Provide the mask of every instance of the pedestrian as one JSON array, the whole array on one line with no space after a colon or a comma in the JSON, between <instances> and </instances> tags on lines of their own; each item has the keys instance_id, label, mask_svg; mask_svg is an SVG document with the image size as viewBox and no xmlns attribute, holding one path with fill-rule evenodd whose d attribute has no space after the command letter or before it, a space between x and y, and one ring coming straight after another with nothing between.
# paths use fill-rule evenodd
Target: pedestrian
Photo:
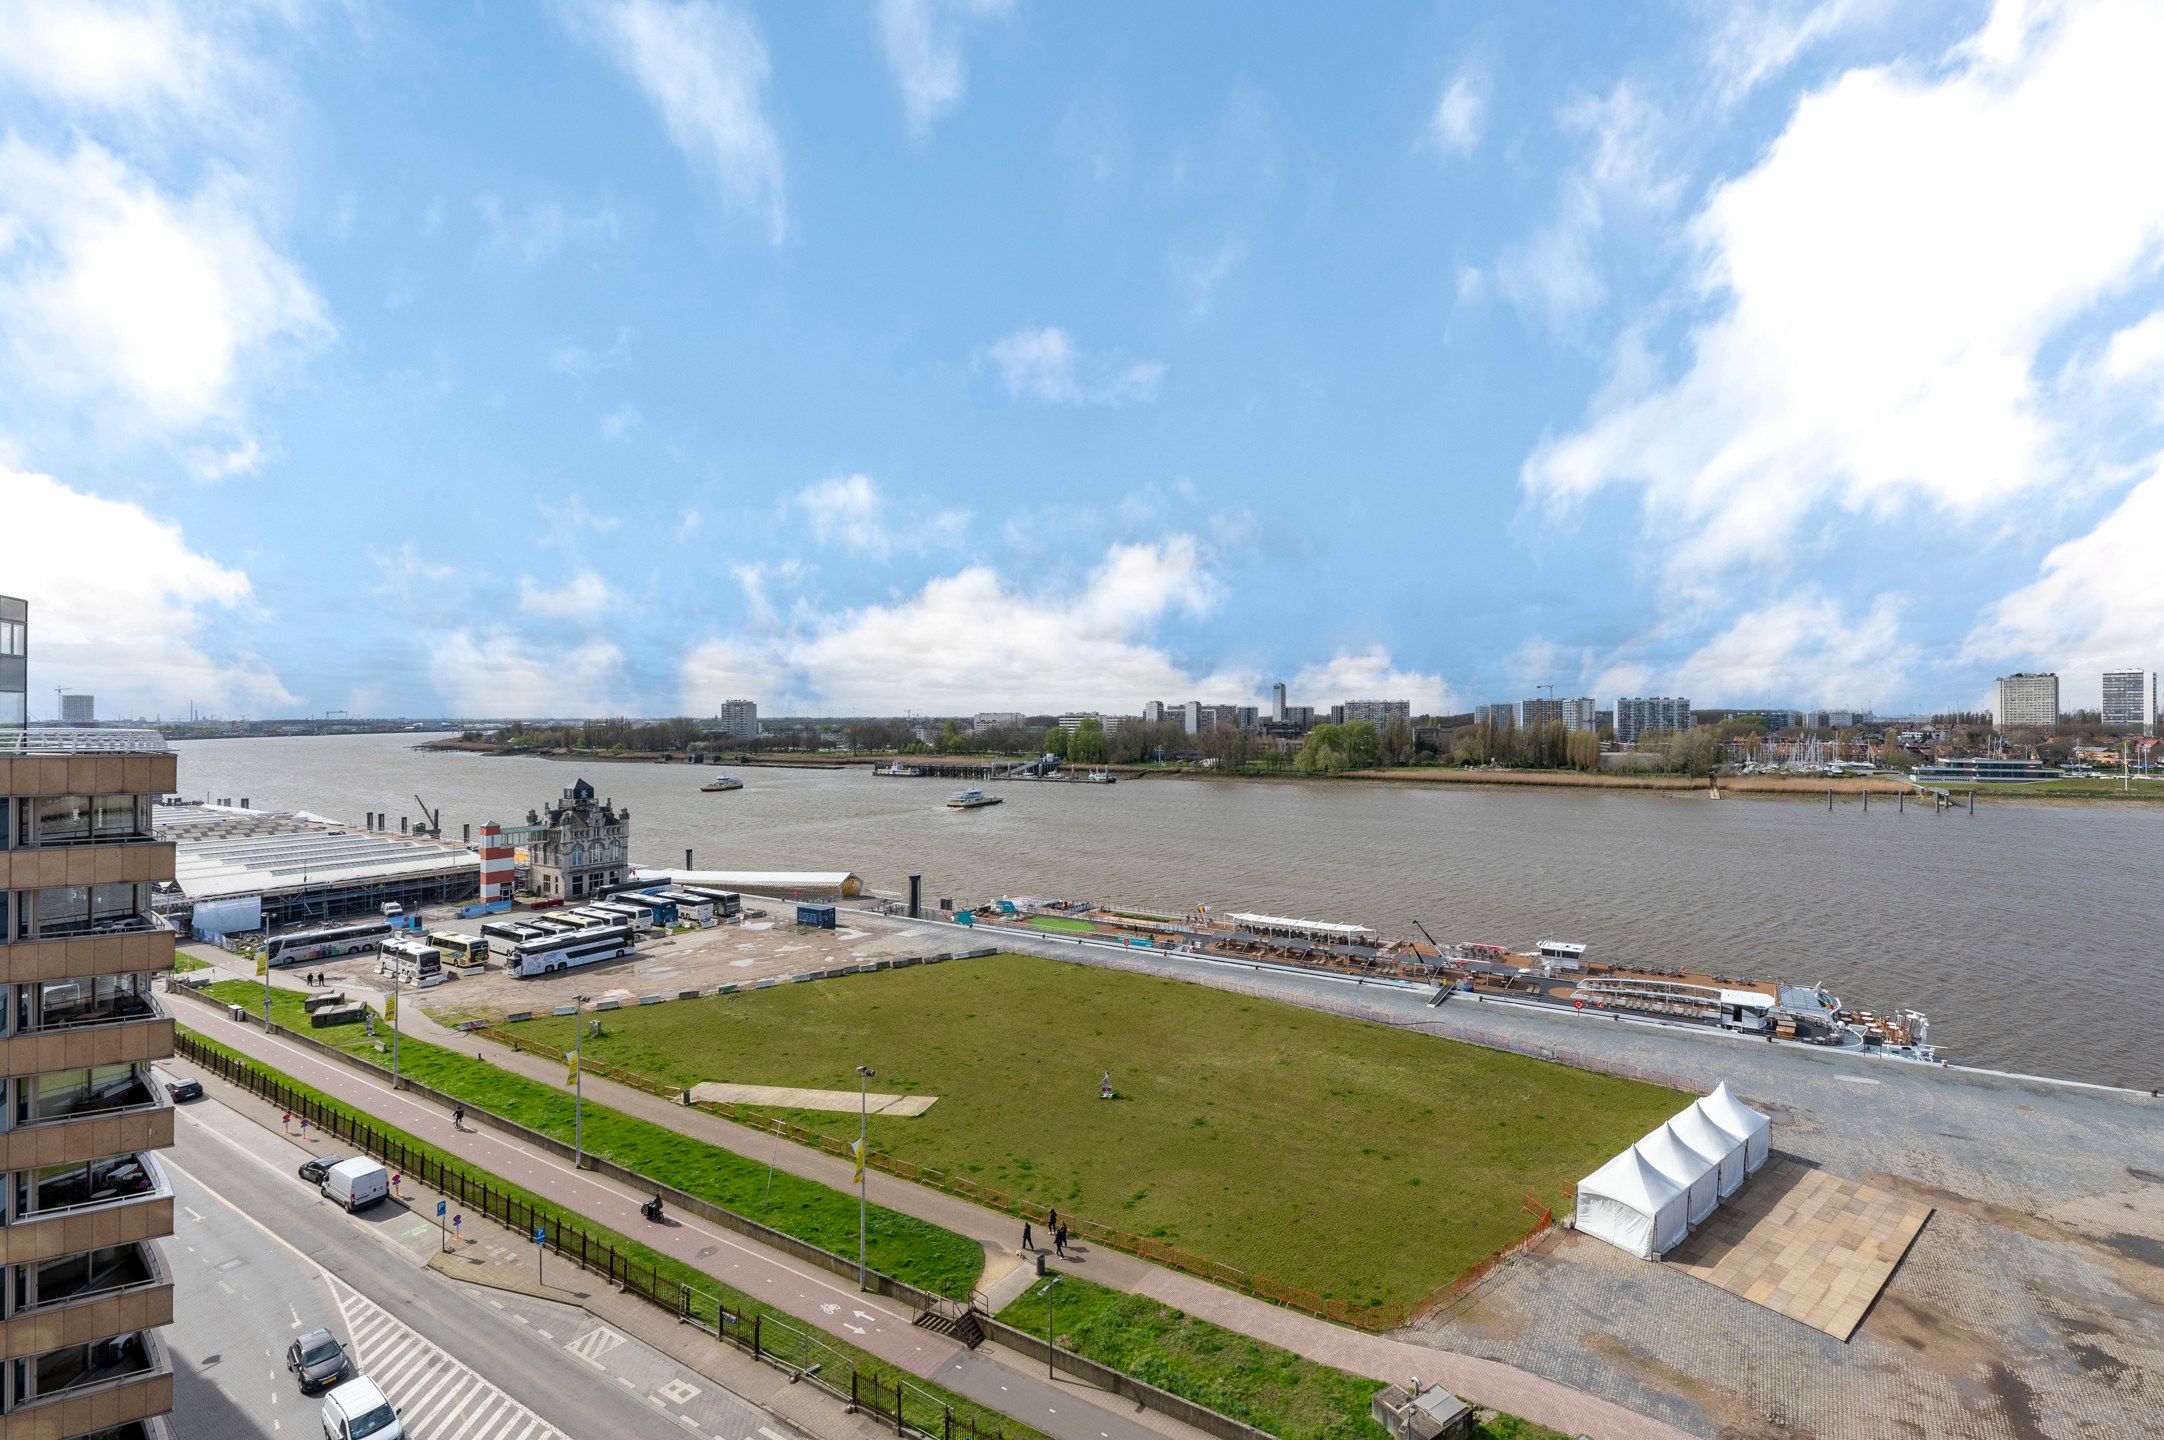
<instances>
[{"instance_id":1,"label":"pedestrian","mask_svg":"<svg viewBox=\"0 0 2164 1440\"><path fill-rule=\"evenodd\" d=\"M462 1131L465 1113L464 1107L462 1105L454 1107L453 1120L455 1131Z\"/></svg>"},{"instance_id":2,"label":"pedestrian","mask_svg":"<svg viewBox=\"0 0 2164 1440\"><path fill-rule=\"evenodd\" d=\"M1026 1253L1033 1249L1033 1235L1030 1223L1025 1219L1022 1237L1022 1250Z\"/></svg>"},{"instance_id":3,"label":"pedestrian","mask_svg":"<svg viewBox=\"0 0 2164 1440\"><path fill-rule=\"evenodd\" d=\"M455 1237L462 1235L462 1213L455 1213L452 1218L452 1229Z\"/></svg>"},{"instance_id":4,"label":"pedestrian","mask_svg":"<svg viewBox=\"0 0 2164 1440\"><path fill-rule=\"evenodd\" d=\"M390 1191L394 1199L402 1199L400 1192L402 1181L402 1172L393 1172L390 1181Z\"/></svg>"},{"instance_id":5,"label":"pedestrian","mask_svg":"<svg viewBox=\"0 0 2164 1440\"><path fill-rule=\"evenodd\" d=\"M1056 1207L1049 1208L1047 1224L1048 1232L1055 1231L1059 1228L1059 1217Z\"/></svg>"},{"instance_id":6,"label":"pedestrian","mask_svg":"<svg viewBox=\"0 0 2164 1440\"><path fill-rule=\"evenodd\" d=\"M1066 1225L1061 1225L1055 1233L1055 1250L1058 1256L1063 1259L1067 1258L1066 1248L1068 1236L1068 1231Z\"/></svg>"}]
</instances>

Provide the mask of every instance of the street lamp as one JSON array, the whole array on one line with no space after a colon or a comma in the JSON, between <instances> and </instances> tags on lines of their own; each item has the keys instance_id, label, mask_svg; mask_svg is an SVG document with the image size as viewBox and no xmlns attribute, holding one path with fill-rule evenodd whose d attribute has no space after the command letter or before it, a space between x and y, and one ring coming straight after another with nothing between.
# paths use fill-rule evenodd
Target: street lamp
<instances>
[{"instance_id":1,"label":"street lamp","mask_svg":"<svg viewBox=\"0 0 2164 1440\"><path fill-rule=\"evenodd\" d=\"M1039 1292L1040 1296L1046 1300L1047 1312L1047 1369L1048 1379L1054 1379L1054 1355L1053 1290L1060 1281L1061 1277L1055 1274Z\"/></svg>"},{"instance_id":2,"label":"street lamp","mask_svg":"<svg viewBox=\"0 0 2164 1440\"><path fill-rule=\"evenodd\" d=\"M586 994L574 995L574 1019L575 1023L573 1073L575 1097L574 1106L574 1169L583 1169L583 1080L582 1047L584 1028L583 1006L592 998Z\"/></svg>"},{"instance_id":3,"label":"street lamp","mask_svg":"<svg viewBox=\"0 0 2164 1440\"><path fill-rule=\"evenodd\" d=\"M398 1089L400 1082L399 1043L401 1029L399 1013L400 979L394 971L392 987L387 1006L393 1029L392 1057L393 1061L393 1087Z\"/></svg>"},{"instance_id":4,"label":"street lamp","mask_svg":"<svg viewBox=\"0 0 2164 1440\"><path fill-rule=\"evenodd\" d=\"M859 1280L860 1293L867 1289L866 1240L866 1223L868 1184L866 1166L868 1155L868 1080L876 1073L869 1067L860 1065L856 1068L860 1078L860 1136L857 1149L857 1177L860 1193Z\"/></svg>"}]
</instances>

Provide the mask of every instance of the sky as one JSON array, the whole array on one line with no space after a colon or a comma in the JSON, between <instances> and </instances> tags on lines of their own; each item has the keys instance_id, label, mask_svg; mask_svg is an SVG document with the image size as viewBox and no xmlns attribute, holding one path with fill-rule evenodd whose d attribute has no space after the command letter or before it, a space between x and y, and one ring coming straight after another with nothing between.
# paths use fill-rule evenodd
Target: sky
<instances>
[{"instance_id":1,"label":"sky","mask_svg":"<svg viewBox=\"0 0 2164 1440\"><path fill-rule=\"evenodd\" d=\"M381 4L368 0L0 0L0 590L32 601L32 714L53 713L55 686L96 693L103 716L706 714L740 696L773 713L1137 712L1145 701L1393 698L1439 714L1545 692L1923 712L1986 707L1994 675L2057 669L2067 707L2096 704L2102 668L2164 664L2164 91L2164 8L2141 0L1671 0L1670 4L1074 5L988 0L759 5L732 0Z\"/></svg>"}]
</instances>

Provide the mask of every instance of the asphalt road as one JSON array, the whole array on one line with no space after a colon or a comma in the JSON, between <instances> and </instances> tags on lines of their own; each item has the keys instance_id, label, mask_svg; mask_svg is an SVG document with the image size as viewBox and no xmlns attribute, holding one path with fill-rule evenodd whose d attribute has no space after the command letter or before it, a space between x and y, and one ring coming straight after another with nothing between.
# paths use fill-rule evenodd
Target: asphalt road
<instances>
[{"instance_id":1,"label":"asphalt road","mask_svg":"<svg viewBox=\"0 0 2164 1440\"><path fill-rule=\"evenodd\" d=\"M295 1175L304 1151L213 1101L181 1108L174 1149L161 1155L177 1194L176 1234L166 1247L175 1282L175 1323L167 1335L175 1369L174 1433L195 1440L310 1440L320 1432L320 1401L302 1395L284 1368L285 1348L301 1331L327 1325L356 1353L360 1370L385 1387L416 1440L680 1440L796 1440L796 1432L757 1407L572 1306L468 1287L424 1267L437 1242L434 1224L389 1203L349 1217Z\"/></svg>"}]
</instances>

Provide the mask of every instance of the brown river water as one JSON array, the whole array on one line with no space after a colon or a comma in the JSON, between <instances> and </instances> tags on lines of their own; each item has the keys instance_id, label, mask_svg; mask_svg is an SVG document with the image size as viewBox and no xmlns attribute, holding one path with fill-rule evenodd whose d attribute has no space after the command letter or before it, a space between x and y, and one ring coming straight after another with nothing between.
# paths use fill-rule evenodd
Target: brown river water
<instances>
[{"instance_id":1,"label":"brown river water","mask_svg":"<svg viewBox=\"0 0 2164 1440\"><path fill-rule=\"evenodd\" d=\"M926 901L1030 894L1179 908L1200 904L1344 921L1410 934L1417 919L1442 941L1585 941L1596 956L1824 984L1857 1006L1924 1009L1944 1055L1963 1063L2148 1088L2164 1082L2164 804L2119 806L1980 801L1976 815L1848 801L1835 810L1804 800L1441 785L1148 779L1108 786L990 782L1005 804L968 813L944 809L946 782L759 767L737 768L743 791L699 794L709 768L417 752L407 735L180 742L180 788L189 798L230 798L357 823L369 809L419 818L418 793L456 836L462 823L515 822L582 776L632 812L632 857L641 864L681 866L687 846L702 869L851 869L882 893L901 893L911 872L924 875Z\"/></svg>"}]
</instances>

